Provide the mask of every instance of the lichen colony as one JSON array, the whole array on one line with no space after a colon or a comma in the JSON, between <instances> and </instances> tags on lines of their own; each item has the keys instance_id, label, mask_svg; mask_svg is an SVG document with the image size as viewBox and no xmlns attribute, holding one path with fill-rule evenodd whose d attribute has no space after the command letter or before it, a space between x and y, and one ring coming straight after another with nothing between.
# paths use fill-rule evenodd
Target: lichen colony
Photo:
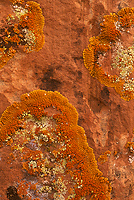
<instances>
[{"instance_id":1,"label":"lichen colony","mask_svg":"<svg viewBox=\"0 0 134 200\"><path fill-rule=\"evenodd\" d=\"M33 51L38 51L43 48L44 42L44 36L43 32L44 22L44 18L42 14L42 11L39 4L33 1L27 1L25 4L23 1L17 0L10 0L12 3L12 7L14 14L14 15L9 14L6 19L5 21L5 25L4 26L0 28L0 68L4 66L15 54L19 49L23 49L24 52L29 53Z\"/></svg>"},{"instance_id":2,"label":"lichen colony","mask_svg":"<svg viewBox=\"0 0 134 200\"><path fill-rule=\"evenodd\" d=\"M134 8L124 8L116 14L115 13L108 15L104 16L103 21L100 25L101 29L100 34L96 37L90 37L89 42L88 48L83 51L84 65L88 69L91 76L97 78L100 83L106 86L115 88L116 92L121 96L121 98L127 101L134 99L134 80L133 71L134 71L133 67L134 63L133 64L134 54L133 34L134 24ZM128 43L123 40L125 35L130 39ZM111 60L109 64L107 60ZM106 67L104 64L106 61Z\"/></svg>"},{"instance_id":3,"label":"lichen colony","mask_svg":"<svg viewBox=\"0 0 134 200\"><path fill-rule=\"evenodd\" d=\"M20 162L23 170L29 178L25 178L14 184L20 197L25 199L40 200L47 198L50 199L63 199L88 200L89 198L103 200L110 199L110 194L111 188L108 179L103 177L101 172L98 168L93 151L88 145L85 133L83 128L77 125L78 119L78 115L76 109L69 103L67 99L57 92L38 90L31 92L32 93L21 95L21 103L15 103L5 110L0 120L0 140L1 148L8 145L11 147L11 152L9 156L8 162Z\"/></svg>"}]
</instances>

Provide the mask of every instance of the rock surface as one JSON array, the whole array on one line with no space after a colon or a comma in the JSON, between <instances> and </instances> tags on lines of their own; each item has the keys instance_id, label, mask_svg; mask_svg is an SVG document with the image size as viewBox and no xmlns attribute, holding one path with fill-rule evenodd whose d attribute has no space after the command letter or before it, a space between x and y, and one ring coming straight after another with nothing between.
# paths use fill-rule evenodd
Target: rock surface
<instances>
[{"instance_id":1,"label":"rock surface","mask_svg":"<svg viewBox=\"0 0 134 200\"><path fill-rule=\"evenodd\" d=\"M43 89L47 91L51 90L60 92L63 95L68 98L69 102L76 108L79 115L79 119L78 124L83 127L87 136L89 146L93 148L97 160L100 155L109 150L111 154L107 162L102 164L98 162L99 169L102 171L104 176L108 178L112 186L111 199L119 200L121 199L130 200L134 200L134 187L133 183L134 177L134 153L125 148L127 142L133 142L134 140L133 132L134 124L134 100L128 101L123 101L113 88L109 88L101 84L95 79L91 77L83 62L82 53L89 43L88 41L91 36L98 36L100 29L99 25L102 20L104 15L108 15L112 12L116 12L125 7L134 7L134 3L132 0L120 1L102 1L76 0L72 1L68 0L50 0L48 1L40 0L35 1L40 4L45 20L44 32L45 38L45 43L42 49L38 52L26 53L18 51L12 59L11 58L4 67L0 69L0 114L11 104L15 101L19 101L21 94L37 89ZM9 14L13 12L11 7L11 3L7 0L0 1L0 24L2 24L2 20ZM1 183L8 174L1 174ZM16 167L16 172L12 172L15 177L18 172ZM1 162L1 166L5 165L5 161ZM0 153L0 158L2 157L4 153ZM9 183L11 180L10 176Z\"/></svg>"}]
</instances>

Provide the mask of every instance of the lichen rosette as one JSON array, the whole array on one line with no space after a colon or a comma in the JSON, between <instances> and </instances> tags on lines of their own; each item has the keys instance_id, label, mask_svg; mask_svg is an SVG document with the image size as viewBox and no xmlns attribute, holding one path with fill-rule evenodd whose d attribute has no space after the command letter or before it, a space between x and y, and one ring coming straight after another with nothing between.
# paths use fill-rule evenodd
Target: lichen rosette
<instances>
[{"instance_id":1,"label":"lichen rosette","mask_svg":"<svg viewBox=\"0 0 134 200\"><path fill-rule=\"evenodd\" d=\"M12 16L10 13L7 17L3 26L0 30L0 68L4 66L15 54L17 50L23 49L24 52L29 53L33 51L37 51L41 50L44 44L44 36L43 32L44 22L44 17L42 13L42 11L39 4L33 1L27 1L25 4L23 0L10 0L12 3L12 8L14 13Z\"/></svg>"},{"instance_id":2,"label":"lichen rosette","mask_svg":"<svg viewBox=\"0 0 134 200\"><path fill-rule=\"evenodd\" d=\"M108 15L104 16L103 21L100 25L101 26L101 30L99 35L95 37L91 37L89 40L89 44L87 49L84 49L83 53L84 63L85 66L89 71L92 77L97 78L100 83L108 87L113 87L116 91L121 97L123 99L127 101L134 99L134 62L133 64L134 56L134 44L133 40L134 18L134 8L125 8L121 10L116 14L115 13Z\"/></svg>"},{"instance_id":3,"label":"lichen rosette","mask_svg":"<svg viewBox=\"0 0 134 200\"><path fill-rule=\"evenodd\" d=\"M8 161L15 162L20 162L22 167L23 173L28 175L24 179L14 184L20 197L24 199L45 199L45 198L58 200L59 199L65 200L70 199L82 200L96 199L103 200L110 199L110 194L111 188L108 179L103 177L102 171L99 171L92 148L88 147L87 139L83 128L77 125L78 121L78 115L76 109L69 103L67 99L57 92L45 91L39 89L28 94L21 95L21 103L15 103L5 110L0 120L0 133L1 149L5 146L11 146L11 152Z\"/></svg>"}]
</instances>

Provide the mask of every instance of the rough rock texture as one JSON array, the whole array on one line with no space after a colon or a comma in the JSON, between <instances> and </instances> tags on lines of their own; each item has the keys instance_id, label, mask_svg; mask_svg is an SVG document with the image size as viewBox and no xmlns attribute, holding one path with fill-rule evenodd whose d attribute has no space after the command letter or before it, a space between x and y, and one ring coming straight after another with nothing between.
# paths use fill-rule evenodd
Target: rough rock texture
<instances>
[{"instance_id":1,"label":"rough rock texture","mask_svg":"<svg viewBox=\"0 0 134 200\"><path fill-rule=\"evenodd\" d=\"M21 94L37 89L42 89L56 91L67 97L70 103L77 109L79 116L78 124L84 128L88 139L89 146L93 148L96 159L102 154L108 150L112 152L107 162L102 164L98 162L99 168L111 183L112 188L111 199L117 199L134 200L134 187L133 183L134 177L134 153L125 148L126 143L134 141L133 131L134 125L134 100L128 101L123 101L113 88L109 88L99 83L96 79L92 78L83 63L82 52L89 45L88 41L91 36L95 36L99 34L100 28L99 24L102 20L103 16L112 12L118 12L121 8L128 7L134 7L134 3L132 0L120 1L106 1L72 0L74 1L66 0L37 0L36 2L40 4L45 20L44 32L45 38L45 43L42 49L38 52L33 52L28 54L18 51L12 59L11 58L4 67L0 69L0 115L5 109L5 108L15 101L19 101ZM8 0L0 0L0 24L2 24L2 20L10 13L12 13L11 4ZM0 174L0 177L4 179L9 175L7 174ZM17 172L12 172L15 177ZM5 166L5 161L3 161L3 165ZM12 177L8 177L10 182L11 178ZM0 153L0 157L4 156Z\"/></svg>"}]
</instances>

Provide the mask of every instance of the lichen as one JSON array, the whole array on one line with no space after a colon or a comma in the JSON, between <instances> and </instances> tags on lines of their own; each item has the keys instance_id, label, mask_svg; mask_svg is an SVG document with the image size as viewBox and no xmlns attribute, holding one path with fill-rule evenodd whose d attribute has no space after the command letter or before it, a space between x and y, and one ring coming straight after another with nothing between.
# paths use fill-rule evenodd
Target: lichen
<instances>
[{"instance_id":1,"label":"lichen","mask_svg":"<svg viewBox=\"0 0 134 200\"><path fill-rule=\"evenodd\" d=\"M127 142L126 146L124 147L128 148L130 153L134 153L134 142Z\"/></svg>"},{"instance_id":2,"label":"lichen","mask_svg":"<svg viewBox=\"0 0 134 200\"><path fill-rule=\"evenodd\" d=\"M15 103L5 110L0 120L0 137L1 149L3 145L10 145L12 153L9 155L11 162L19 161L22 166L22 170L29 175L28 179L25 178L19 182L17 182L15 186L20 197L24 199L41 199L46 198L58 200L59 199L70 199L74 200L91 199L102 200L110 199L110 194L111 188L108 179L103 177L102 171L99 171L92 148L88 147L87 139L83 128L77 125L78 121L78 115L76 109L69 103L67 99L57 92L45 91L39 89L28 94L21 95L21 103Z\"/></svg>"},{"instance_id":3,"label":"lichen","mask_svg":"<svg viewBox=\"0 0 134 200\"><path fill-rule=\"evenodd\" d=\"M132 77L133 69L134 46L127 47L123 44L122 37L125 33L129 33L134 26L134 8L125 8L121 10L116 14L115 13L108 15L104 16L103 21L100 25L101 26L101 30L99 35L95 37L91 37L89 40L89 44L87 49L84 49L83 53L84 63L85 66L89 71L92 77L97 78L100 83L106 86L115 88L116 92L121 96L121 98L127 101L134 99L134 78ZM103 58L108 55L112 54L111 66L104 67L104 66L100 64L100 58L103 57ZM108 67L108 72L103 69ZM111 71L112 69L115 74Z\"/></svg>"},{"instance_id":4,"label":"lichen","mask_svg":"<svg viewBox=\"0 0 134 200\"><path fill-rule=\"evenodd\" d=\"M24 0L10 0L10 2L14 3L12 4L17 4L17 3L21 4L24 3Z\"/></svg>"},{"instance_id":5,"label":"lichen","mask_svg":"<svg viewBox=\"0 0 134 200\"><path fill-rule=\"evenodd\" d=\"M21 0L10 0L12 3L12 8L14 12L14 15L8 15L5 22L6 24L4 28L3 26L0 30L0 68L4 66L15 54L18 50L23 48L24 52L29 53L33 51L38 51L43 48L44 42L44 36L43 32L44 22L44 18L42 14L42 11L39 4L35 2L31 1L29 1L25 3Z\"/></svg>"},{"instance_id":6,"label":"lichen","mask_svg":"<svg viewBox=\"0 0 134 200\"><path fill-rule=\"evenodd\" d=\"M107 151L101 155L99 156L98 161L99 162L102 164L108 161L108 157L110 157L111 153L109 150Z\"/></svg>"}]
</instances>

